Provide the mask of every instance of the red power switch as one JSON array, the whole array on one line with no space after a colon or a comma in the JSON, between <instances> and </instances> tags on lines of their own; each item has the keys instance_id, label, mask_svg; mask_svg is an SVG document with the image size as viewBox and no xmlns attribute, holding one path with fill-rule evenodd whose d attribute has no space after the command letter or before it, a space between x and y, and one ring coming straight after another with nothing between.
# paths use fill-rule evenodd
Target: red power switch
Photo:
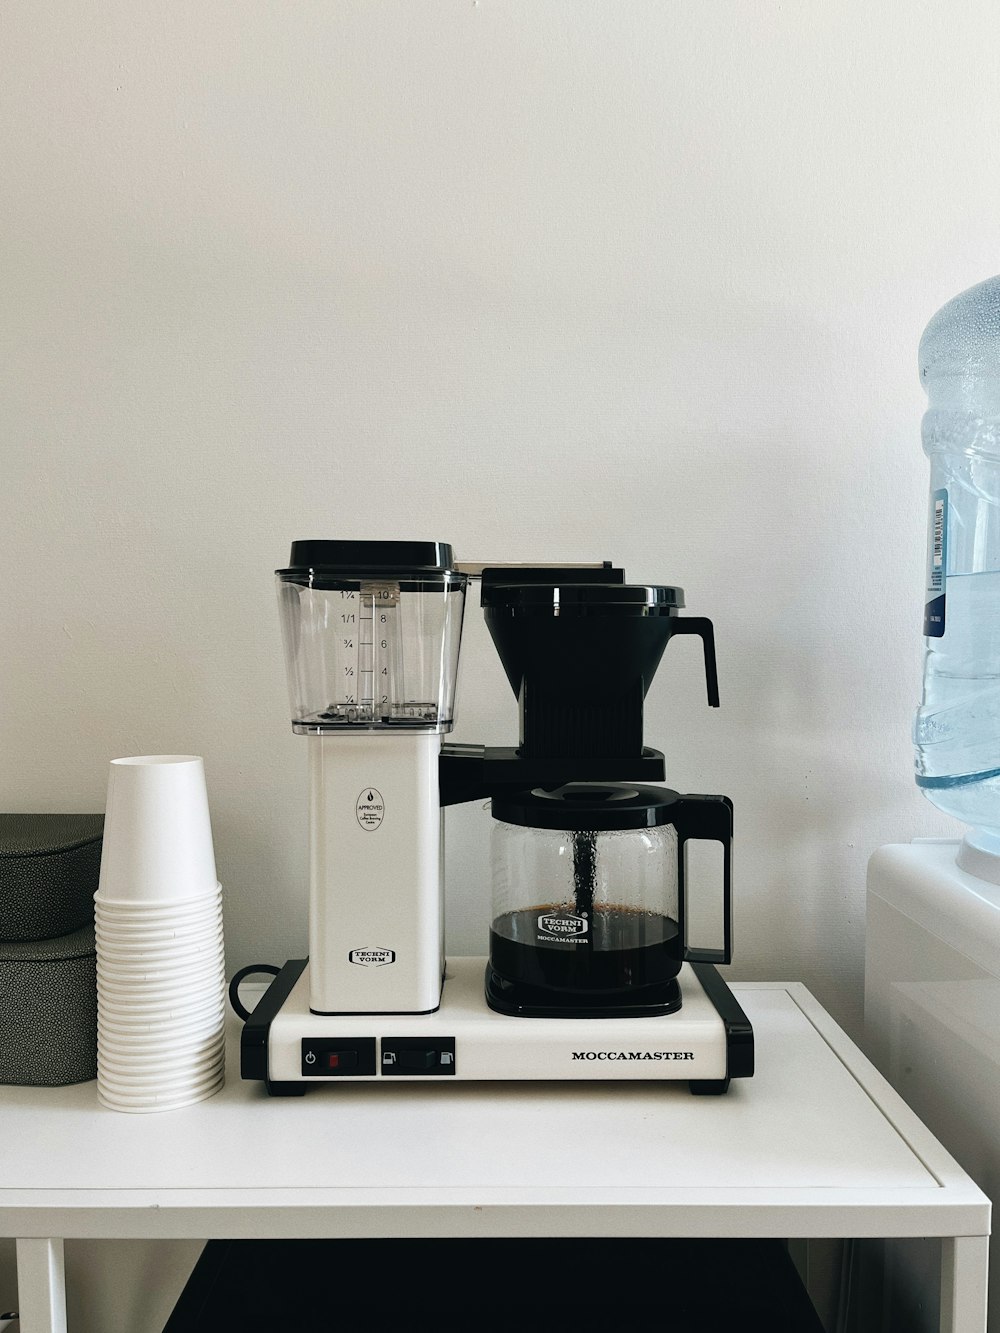
<instances>
[{"instance_id":1,"label":"red power switch","mask_svg":"<svg viewBox=\"0 0 1000 1333\"><path fill-rule=\"evenodd\" d=\"M376 1073L376 1039L332 1034L315 1038L303 1038L301 1045L301 1073L303 1078L326 1077L373 1077Z\"/></svg>"}]
</instances>

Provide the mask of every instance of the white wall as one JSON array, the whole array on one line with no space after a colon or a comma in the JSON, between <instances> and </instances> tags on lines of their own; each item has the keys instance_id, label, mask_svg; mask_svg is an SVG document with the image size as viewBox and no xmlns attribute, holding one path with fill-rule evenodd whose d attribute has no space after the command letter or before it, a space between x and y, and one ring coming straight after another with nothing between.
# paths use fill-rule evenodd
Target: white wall
<instances>
[{"instance_id":1,"label":"white wall","mask_svg":"<svg viewBox=\"0 0 1000 1333\"><path fill-rule=\"evenodd\" d=\"M162 750L203 752L208 766L232 966L304 948L304 746L289 731L271 574L296 536L428 536L453 542L462 558L617 559L633 578L679 583L718 630L723 709L706 710L695 642L672 644L649 699L647 738L667 750L674 785L731 794L738 816L739 976L801 976L850 1024L859 1014L864 859L878 843L947 826L912 788L908 727L919 684L925 475L914 348L925 320L948 296L997 269L997 104L988 78L999 35L992 5L730 4L453 2L60 5L35 1L8 16L4 102L3 601L0 804L7 809L100 809L109 757ZM451 950L482 949L487 905L481 810L450 814ZM505 740L515 732L514 707L476 610L470 617L457 739Z\"/></svg>"},{"instance_id":2,"label":"white wall","mask_svg":"<svg viewBox=\"0 0 1000 1333\"><path fill-rule=\"evenodd\" d=\"M901 4L614 0L254 0L244 3L17 0L5 11L2 98L2 627L0 647L0 809L101 809L109 758L123 754L185 750L206 756L232 967L305 949L305 751L289 729L271 574L295 537L428 537L452 542L463 559L616 559L634 579L679 583L717 627L723 709L706 709L696 643L673 643L649 698L647 740L667 750L672 785L732 795L738 816L738 977L801 977L852 1031L860 1029L865 860L879 843L952 829L913 789L908 727L919 688L926 476L914 351L924 322L949 296L1000 269L996 13L989 0ZM449 944L453 953L485 949L487 815L466 808L449 814ZM477 610L469 618L458 740L506 741L517 720Z\"/></svg>"}]
</instances>

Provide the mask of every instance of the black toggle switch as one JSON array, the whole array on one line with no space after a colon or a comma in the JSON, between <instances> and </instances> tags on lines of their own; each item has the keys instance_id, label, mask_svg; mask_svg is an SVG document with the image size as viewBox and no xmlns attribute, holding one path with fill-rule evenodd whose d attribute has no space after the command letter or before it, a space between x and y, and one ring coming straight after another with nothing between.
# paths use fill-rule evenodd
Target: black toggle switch
<instances>
[{"instance_id":1,"label":"black toggle switch","mask_svg":"<svg viewBox=\"0 0 1000 1333\"><path fill-rule=\"evenodd\" d=\"M411 1070L428 1070L437 1065L439 1060L439 1052L434 1049L413 1049L400 1051L400 1063L403 1068Z\"/></svg>"},{"instance_id":2,"label":"black toggle switch","mask_svg":"<svg viewBox=\"0 0 1000 1333\"><path fill-rule=\"evenodd\" d=\"M455 1074L455 1037L383 1037L381 1041L381 1073L385 1076L438 1076Z\"/></svg>"}]
</instances>

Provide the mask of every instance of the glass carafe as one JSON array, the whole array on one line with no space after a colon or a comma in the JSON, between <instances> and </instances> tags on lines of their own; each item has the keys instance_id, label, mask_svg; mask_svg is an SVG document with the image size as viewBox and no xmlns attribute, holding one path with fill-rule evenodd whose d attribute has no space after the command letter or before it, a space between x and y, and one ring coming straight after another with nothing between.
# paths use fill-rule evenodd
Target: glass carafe
<instances>
[{"instance_id":1,"label":"glass carafe","mask_svg":"<svg viewBox=\"0 0 1000 1333\"><path fill-rule=\"evenodd\" d=\"M732 807L725 797L682 796L670 789L621 783L572 783L550 792L542 789L494 798L491 851L493 900L487 992L489 1004L502 1012L533 1015L666 1013L680 1006L677 976L684 960L728 963L730 956ZM687 944L685 921L685 846L694 838L723 844L724 946L720 949L694 949Z\"/></svg>"}]
</instances>

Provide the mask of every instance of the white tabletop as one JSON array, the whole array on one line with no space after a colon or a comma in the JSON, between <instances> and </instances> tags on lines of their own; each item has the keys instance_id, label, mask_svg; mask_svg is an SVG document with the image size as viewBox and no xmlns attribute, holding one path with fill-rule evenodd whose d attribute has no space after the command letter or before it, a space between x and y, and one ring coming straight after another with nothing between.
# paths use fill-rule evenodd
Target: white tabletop
<instances>
[{"instance_id":1,"label":"white tabletop","mask_svg":"<svg viewBox=\"0 0 1000 1333\"><path fill-rule=\"evenodd\" d=\"M793 982L733 985L756 1033L757 1073L720 1097L694 1097L683 1083L325 1085L299 1098L267 1098L262 1085L239 1080L238 1023L232 1023L226 1088L207 1102L176 1111L141 1116L111 1112L98 1104L95 1082L61 1089L0 1088L0 1235L24 1237L659 1235L771 1236L986 1235L990 1203L804 989Z\"/></svg>"}]
</instances>

